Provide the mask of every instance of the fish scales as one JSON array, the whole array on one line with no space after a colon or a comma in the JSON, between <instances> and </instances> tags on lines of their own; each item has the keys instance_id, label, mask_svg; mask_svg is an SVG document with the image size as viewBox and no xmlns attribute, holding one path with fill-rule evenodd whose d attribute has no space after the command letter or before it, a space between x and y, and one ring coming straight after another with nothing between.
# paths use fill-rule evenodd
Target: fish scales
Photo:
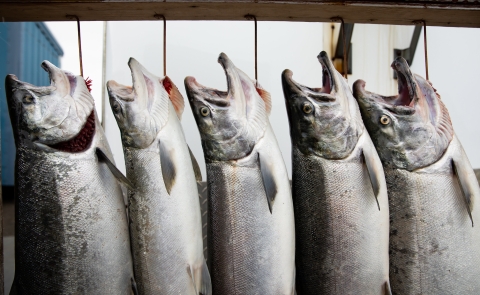
<instances>
[{"instance_id":1,"label":"fish scales","mask_svg":"<svg viewBox=\"0 0 480 295\"><path fill-rule=\"evenodd\" d=\"M421 77L412 73L405 59L397 57L391 65L398 75L398 96L384 96L364 90L366 83L360 79L353 85L355 97L359 103L365 125L372 138L384 166L390 207L390 276L392 293L402 295L433 294L437 295L458 294L480 294L480 253L479 249L480 233L477 223L480 210L478 204L480 196L480 189L473 170L459 140L455 135L448 111L432 84Z\"/></svg>"},{"instance_id":2,"label":"fish scales","mask_svg":"<svg viewBox=\"0 0 480 295\"><path fill-rule=\"evenodd\" d=\"M133 87L124 86L113 81L107 81L107 87L113 112L121 132L127 175L135 188L129 190L129 203L130 225L134 267L139 295L180 294L211 295L210 277L203 254L203 241L200 205L197 188L197 179L201 179L198 166L188 148L180 121L184 106L183 98L177 88L168 77L159 78L152 74L132 57L128 62L132 75Z\"/></svg>"},{"instance_id":3,"label":"fish scales","mask_svg":"<svg viewBox=\"0 0 480 295\"><path fill-rule=\"evenodd\" d=\"M127 176L138 189L134 192L129 193L129 211L132 224L131 229L132 249L134 258L134 268L137 281L145 283L138 284L139 294L193 294L193 285L185 283L192 280L188 277L187 264L178 266L176 262L185 260L185 248L181 245L188 245L189 241L182 239L182 226L175 217L182 215L184 208L179 205L178 199L168 195L163 183L157 180L162 179L159 152L154 150L148 151L131 148L126 148L125 153ZM164 263L168 261L172 263Z\"/></svg>"},{"instance_id":4,"label":"fish scales","mask_svg":"<svg viewBox=\"0 0 480 295\"><path fill-rule=\"evenodd\" d=\"M109 294L132 295L134 283L127 215L119 180L126 180L110 160L112 155L94 108L94 101L83 78L57 68L46 60L41 65L49 74L51 86L36 86L20 81L15 75L7 75L5 85L11 121L17 147L15 177L16 220L15 239L15 276L10 295L34 294Z\"/></svg>"},{"instance_id":5,"label":"fish scales","mask_svg":"<svg viewBox=\"0 0 480 295\"><path fill-rule=\"evenodd\" d=\"M329 57L323 51L317 56L322 68L323 88L312 88L299 84L292 79L293 72L287 69L282 74L282 83L289 120L292 143L292 189L295 214L296 248L297 290L299 294L367 294L390 294L388 278L388 203L385 179L381 163L371 140L362 123L360 112L346 81L335 69Z\"/></svg>"},{"instance_id":6,"label":"fish scales","mask_svg":"<svg viewBox=\"0 0 480 295\"><path fill-rule=\"evenodd\" d=\"M194 116L201 135L207 170L209 222L209 248L212 277L213 294L230 294L293 295L295 291L295 272L294 255L295 243L293 209L290 186L285 165L268 118L271 107L271 99L270 94L235 66L223 52L217 59L224 69L227 77L228 92L221 91L200 85L193 77L186 77L185 85Z\"/></svg>"},{"instance_id":7,"label":"fish scales","mask_svg":"<svg viewBox=\"0 0 480 295\"><path fill-rule=\"evenodd\" d=\"M211 250L212 264L212 280L214 294L284 294L277 284L264 279L277 277L282 274L277 274L276 263L281 257L279 252L273 252L265 245L272 245L277 241L276 234L271 227L276 227L274 218L270 214L261 175L259 166L254 163L247 167L241 167L226 163L208 163L207 168L209 191L209 201L211 229L210 234L213 246ZM248 230L254 227L256 231Z\"/></svg>"},{"instance_id":8,"label":"fish scales","mask_svg":"<svg viewBox=\"0 0 480 295\"><path fill-rule=\"evenodd\" d=\"M293 169L292 190L296 221L297 253L296 257L297 261L297 281L301 287L298 291L307 294L382 294L385 275L377 270L383 268L383 258L381 254L385 248L380 241L372 242L378 239L378 234L385 230L378 221L379 212L377 207L369 177L362 157L357 149L355 155L347 160L329 160L313 155L305 155L293 146L292 156Z\"/></svg>"},{"instance_id":9,"label":"fish scales","mask_svg":"<svg viewBox=\"0 0 480 295\"><path fill-rule=\"evenodd\" d=\"M17 192L16 204L17 208L16 242L15 247L17 257L15 279L18 294L132 294L130 282L132 277L128 230L124 203L120 197L122 193L117 182L105 164L99 165L93 153L83 159L70 159L19 147L17 155L17 170L16 174Z\"/></svg>"},{"instance_id":10,"label":"fish scales","mask_svg":"<svg viewBox=\"0 0 480 295\"><path fill-rule=\"evenodd\" d=\"M478 294L480 287L478 280L478 271L472 270L471 265L480 265L480 257L475 251L480 243L480 236L468 233L475 230L471 225L460 186L455 176L447 171L439 173L420 173L397 169L386 168L385 173L389 195L391 224L390 241L390 269L393 294ZM450 163L444 163L448 167Z\"/></svg>"}]
</instances>

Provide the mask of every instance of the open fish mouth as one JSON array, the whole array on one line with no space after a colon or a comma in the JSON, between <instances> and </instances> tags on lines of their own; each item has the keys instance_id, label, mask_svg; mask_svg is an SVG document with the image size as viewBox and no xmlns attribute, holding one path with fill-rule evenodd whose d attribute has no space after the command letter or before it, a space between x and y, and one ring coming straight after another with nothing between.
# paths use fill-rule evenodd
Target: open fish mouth
<instances>
[{"instance_id":1,"label":"open fish mouth","mask_svg":"<svg viewBox=\"0 0 480 295\"><path fill-rule=\"evenodd\" d=\"M41 66L49 75L50 82L51 86L54 86L61 89L61 90L65 91L65 83L68 81L69 88L67 89L70 90L66 93L70 94L73 98L77 85L77 77L73 74L67 71L64 71L58 68L48 61L44 60L41 65Z\"/></svg>"},{"instance_id":2,"label":"open fish mouth","mask_svg":"<svg viewBox=\"0 0 480 295\"><path fill-rule=\"evenodd\" d=\"M334 71L333 66L330 61L328 56L325 51L322 51L317 57L322 67L322 88L318 90L320 93L331 94L333 93L334 89L336 89L336 84L334 79L333 76Z\"/></svg>"},{"instance_id":3,"label":"open fish mouth","mask_svg":"<svg viewBox=\"0 0 480 295\"><path fill-rule=\"evenodd\" d=\"M420 95L417 89L417 82L415 77L412 73L405 59L401 57L397 57L393 62L391 66L397 75L398 87L398 95L390 96L385 96L367 91L365 88L366 82L362 80L357 80L353 86L353 92L355 97L360 104L368 105L371 104L378 104L392 112L405 115L411 115L415 113L415 105L419 100Z\"/></svg>"},{"instance_id":4,"label":"open fish mouth","mask_svg":"<svg viewBox=\"0 0 480 295\"><path fill-rule=\"evenodd\" d=\"M394 105L413 107L414 100L416 97L416 84L415 79L413 75L410 70L406 60L401 57L397 57L393 62L391 66L397 73L398 89L399 94L386 101Z\"/></svg>"},{"instance_id":5,"label":"open fish mouth","mask_svg":"<svg viewBox=\"0 0 480 295\"><path fill-rule=\"evenodd\" d=\"M80 152L86 150L90 145L93 139L95 132L95 114L93 108L93 102L92 104L92 109L89 114L85 119L85 122L80 130L73 138L53 144L45 144L48 146L55 149L66 152ZM49 74L50 84L55 87L59 94L64 96L68 95L74 98L75 103L78 103L76 98L77 82L78 84L77 78L74 74L60 69L48 61L42 61L41 67ZM83 100L82 93L79 93L79 100ZM86 104L84 100L82 104Z\"/></svg>"},{"instance_id":6,"label":"open fish mouth","mask_svg":"<svg viewBox=\"0 0 480 295\"><path fill-rule=\"evenodd\" d=\"M306 96L318 102L330 103L336 100L335 94L337 91L337 85L334 78L335 69L331 63L328 56L325 51L322 51L317 57L322 67L322 88L314 88L308 87L297 82L292 79L293 71L286 69L282 74L282 83L284 84L284 88L287 92L286 97L291 98L296 97L292 94L296 93L302 96Z\"/></svg>"},{"instance_id":7,"label":"open fish mouth","mask_svg":"<svg viewBox=\"0 0 480 295\"><path fill-rule=\"evenodd\" d=\"M187 93L188 99L192 102L196 101L195 100L214 105L220 107L228 107L230 103L228 96L232 88L231 73L228 72L235 68L234 67L233 64L225 54L221 53L218 59L218 61L223 68L226 76L227 83L227 87L228 91L223 91L212 88L207 87L199 83L194 77L190 76L185 78L185 85Z\"/></svg>"}]
</instances>

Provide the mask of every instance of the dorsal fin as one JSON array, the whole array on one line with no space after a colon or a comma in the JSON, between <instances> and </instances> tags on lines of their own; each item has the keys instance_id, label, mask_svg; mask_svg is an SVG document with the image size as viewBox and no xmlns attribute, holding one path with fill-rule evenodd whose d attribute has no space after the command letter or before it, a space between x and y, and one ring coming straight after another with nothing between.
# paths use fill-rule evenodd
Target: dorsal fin
<instances>
[{"instance_id":1,"label":"dorsal fin","mask_svg":"<svg viewBox=\"0 0 480 295\"><path fill-rule=\"evenodd\" d=\"M263 100L265 104L266 111L268 115L270 114L272 106L270 93L262 88L257 84L256 88L257 92Z\"/></svg>"},{"instance_id":2,"label":"dorsal fin","mask_svg":"<svg viewBox=\"0 0 480 295\"><path fill-rule=\"evenodd\" d=\"M182 114L185 106L183 97L176 86L167 75L165 77L162 82L164 87L166 90L173 105L179 119L181 119Z\"/></svg>"}]
</instances>

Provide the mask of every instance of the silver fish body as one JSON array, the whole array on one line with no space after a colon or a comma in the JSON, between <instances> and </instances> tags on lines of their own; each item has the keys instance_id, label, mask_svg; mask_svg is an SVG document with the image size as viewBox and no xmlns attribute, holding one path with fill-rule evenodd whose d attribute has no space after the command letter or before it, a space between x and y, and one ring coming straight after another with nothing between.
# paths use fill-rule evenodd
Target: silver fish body
<instances>
[{"instance_id":1,"label":"silver fish body","mask_svg":"<svg viewBox=\"0 0 480 295\"><path fill-rule=\"evenodd\" d=\"M159 78L150 73L132 57L129 62L133 80L133 88L122 86L110 80L107 85L113 110L122 134L127 176L135 188L129 191L129 208L131 238L136 282L140 295L181 294L202 295L211 295L211 286L210 277L203 254L203 242L201 217L196 178L190 154L179 119L183 110L183 98L168 77Z\"/></svg>"},{"instance_id":2,"label":"silver fish body","mask_svg":"<svg viewBox=\"0 0 480 295\"><path fill-rule=\"evenodd\" d=\"M452 158L458 160L467 167L471 166L458 140L454 137L445 154L440 160L430 166L413 171L409 171L402 169L385 168L389 193L391 221L390 250L390 269L393 294L480 294L480 284L478 280L480 273L480 255L479 251L480 237L477 224L472 227L461 186L457 176L453 173ZM471 213L475 222L478 218L480 211L477 205Z\"/></svg>"},{"instance_id":3,"label":"silver fish body","mask_svg":"<svg viewBox=\"0 0 480 295\"><path fill-rule=\"evenodd\" d=\"M52 80L52 86L44 88L33 86L17 80L15 76L7 76L7 94L17 147L15 180L16 184L15 278L11 294L132 294L133 274L126 210L121 189L117 180L106 163L98 155L98 149L107 157L112 158L105 135L93 109L93 99L89 95L82 77L63 72L45 61L43 65L49 73ZM85 124L80 117L76 119L81 125L91 139L85 150L74 152L64 151L38 141L25 125L38 127L35 131L41 134L43 123L54 121L55 117L63 113L46 108L39 109L44 113L42 119L33 124L27 114L40 104L52 108L50 98L59 94L61 87L66 87L76 105L70 105L70 108L77 108L76 114L80 114L79 107L92 111ZM48 128L46 132L54 132L61 124ZM74 138L72 142L82 145L87 142L79 142ZM64 85L69 78L71 85ZM82 100L79 95L84 97L91 98Z\"/></svg>"},{"instance_id":4,"label":"silver fish body","mask_svg":"<svg viewBox=\"0 0 480 295\"><path fill-rule=\"evenodd\" d=\"M210 233L209 238L213 294L263 294L267 295L294 294L295 290L294 245L295 241L293 211L289 181L282 156L267 117L270 106L270 99L263 89L254 86L255 82L251 80L233 64L223 52L218 59L227 74L228 92L223 92L201 86L191 77L187 77L185 81L187 92L202 138L202 143L207 164L207 173L209 200Z\"/></svg>"},{"instance_id":5,"label":"silver fish body","mask_svg":"<svg viewBox=\"0 0 480 295\"><path fill-rule=\"evenodd\" d=\"M326 53L322 52L318 57L323 69L324 88L318 89L308 88L292 80L292 72L286 69L282 76L282 81L289 118L292 143L292 191L295 211L297 290L299 294L390 294L388 271L389 264L388 251L389 217L388 203L385 179L381 163L372 142L361 121L358 107L346 82L334 68Z\"/></svg>"},{"instance_id":6,"label":"silver fish body","mask_svg":"<svg viewBox=\"0 0 480 295\"><path fill-rule=\"evenodd\" d=\"M454 134L447 109L430 83L421 77L412 74L405 60L398 58L391 65L398 73L399 96L384 97L364 90L365 82L357 81L354 85L354 94L359 103L365 123L382 160L387 181L390 209L390 280L393 294L411 295L422 294L444 295L449 294L480 294L480 253L478 246L480 242L480 230L477 225L473 226L480 213L477 203L480 196L480 192L474 172L460 143Z\"/></svg>"}]
</instances>

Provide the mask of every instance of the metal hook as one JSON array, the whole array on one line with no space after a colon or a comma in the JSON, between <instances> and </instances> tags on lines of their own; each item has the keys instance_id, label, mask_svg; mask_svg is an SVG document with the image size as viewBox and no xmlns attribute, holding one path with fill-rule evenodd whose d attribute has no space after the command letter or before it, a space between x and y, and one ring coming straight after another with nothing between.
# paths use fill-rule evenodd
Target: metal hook
<instances>
[{"instance_id":1,"label":"metal hook","mask_svg":"<svg viewBox=\"0 0 480 295\"><path fill-rule=\"evenodd\" d=\"M346 39L345 30L344 31L345 24L343 18L339 16L335 16L337 17L332 17L331 20L333 22L341 22L341 26L343 38L343 62L344 76L347 80L348 78L348 72L347 49Z\"/></svg>"},{"instance_id":2,"label":"metal hook","mask_svg":"<svg viewBox=\"0 0 480 295\"><path fill-rule=\"evenodd\" d=\"M426 80L429 80L428 65L428 61L427 42L427 37L426 28L426 24L425 20L414 20L413 23L414 24L416 25L423 24L424 34L424 48L425 62L426 76Z\"/></svg>"},{"instance_id":3,"label":"metal hook","mask_svg":"<svg viewBox=\"0 0 480 295\"><path fill-rule=\"evenodd\" d=\"M83 78L83 64L82 53L81 38L80 25L80 21L77 15L66 15L67 18L72 19L76 19L77 23L78 39L79 54L80 68L80 74Z\"/></svg>"},{"instance_id":4,"label":"metal hook","mask_svg":"<svg viewBox=\"0 0 480 295\"><path fill-rule=\"evenodd\" d=\"M257 54L257 19L255 15L248 14L244 16L247 20L254 20L255 28L255 41L254 45L255 57L255 78L257 86L258 84L258 79Z\"/></svg>"},{"instance_id":5,"label":"metal hook","mask_svg":"<svg viewBox=\"0 0 480 295\"><path fill-rule=\"evenodd\" d=\"M158 19L163 19L163 58L163 73L165 77L166 75L166 19L164 15L160 14L155 14L154 17Z\"/></svg>"}]
</instances>

